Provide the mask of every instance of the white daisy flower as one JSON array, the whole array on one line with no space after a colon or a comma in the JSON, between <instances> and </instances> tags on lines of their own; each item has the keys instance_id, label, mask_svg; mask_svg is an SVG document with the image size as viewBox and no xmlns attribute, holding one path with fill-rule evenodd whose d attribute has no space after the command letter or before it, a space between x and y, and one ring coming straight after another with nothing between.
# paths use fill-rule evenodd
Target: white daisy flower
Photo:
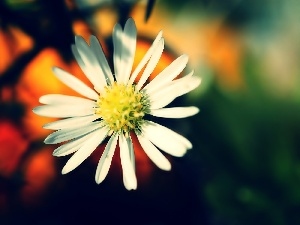
<instances>
[{"instance_id":1,"label":"white daisy flower","mask_svg":"<svg viewBox=\"0 0 300 225\"><path fill-rule=\"evenodd\" d=\"M135 159L133 146L130 133L135 133L147 156L160 168L164 170L171 170L171 164L160 150L173 156L180 157L184 155L188 149L192 148L190 141L166 127L144 118L148 114L158 117L171 118L182 118L192 116L200 111L195 107L182 107L164 108L176 98L189 92L197 87L200 83L200 79L191 73L179 79L175 79L185 67L188 61L188 55L183 55L179 57L160 73L149 83L144 85L157 64L162 54L164 46L164 40L160 31L152 45L134 71L131 73L135 52L137 31L133 19L128 19L123 30L119 24L115 25L113 32L114 53L113 58L115 75L113 75L98 40L95 36L90 36L90 46L86 43L82 37L76 36L72 51L79 65L94 87L93 90L81 81L67 72L57 67L53 68L53 72L59 80L83 96L79 97L57 94L50 94L40 97L39 102L46 105L35 107L32 111L41 116L49 117L64 118L44 125L45 129L58 130L50 134L44 142L48 144L64 143L53 151L53 156L63 156L74 153L62 170L62 174L68 173L78 166L108 137L108 142L100 159L96 170L95 179L98 184L104 180L108 172L117 144L120 148L120 155L123 173L124 186L129 190L137 188L137 181L135 171ZM136 83L136 78L145 66L140 78Z\"/></svg>"}]
</instances>

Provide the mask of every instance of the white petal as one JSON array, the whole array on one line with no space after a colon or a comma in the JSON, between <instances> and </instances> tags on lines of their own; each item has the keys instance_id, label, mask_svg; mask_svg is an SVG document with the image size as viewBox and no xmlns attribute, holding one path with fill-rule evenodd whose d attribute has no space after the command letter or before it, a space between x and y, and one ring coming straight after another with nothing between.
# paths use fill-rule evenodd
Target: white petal
<instances>
[{"instance_id":1,"label":"white petal","mask_svg":"<svg viewBox=\"0 0 300 225\"><path fill-rule=\"evenodd\" d=\"M76 105L42 105L44 106L39 106L34 108L33 111L35 113L38 115L46 117L63 118L67 117L82 116L91 115L95 113L95 109L93 108L94 107L82 105L84 106Z\"/></svg>"},{"instance_id":2,"label":"white petal","mask_svg":"<svg viewBox=\"0 0 300 225\"><path fill-rule=\"evenodd\" d=\"M148 123L144 125L142 129L142 133L154 144L161 149L167 153L174 156L180 157L184 155L188 149L192 148L192 145L187 139L171 130L168 128L153 122L148 121Z\"/></svg>"},{"instance_id":3,"label":"white petal","mask_svg":"<svg viewBox=\"0 0 300 225\"><path fill-rule=\"evenodd\" d=\"M171 165L167 158L146 138L141 135L137 135L139 141L143 149L147 155L153 162L153 163L157 165L160 169L169 171L170 169L171 171Z\"/></svg>"},{"instance_id":4,"label":"white petal","mask_svg":"<svg viewBox=\"0 0 300 225\"><path fill-rule=\"evenodd\" d=\"M87 105L96 106L96 102L95 101L79 97L74 96L70 96L61 94L49 94L42 96L39 98L39 102L43 104L82 104Z\"/></svg>"},{"instance_id":5,"label":"white petal","mask_svg":"<svg viewBox=\"0 0 300 225\"><path fill-rule=\"evenodd\" d=\"M165 39L161 38L149 61L149 62L146 67L136 87L136 90L140 90L150 75L153 71L157 64L162 54L164 47L164 40Z\"/></svg>"},{"instance_id":6,"label":"white petal","mask_svg":"<svg viewBox=\"0 0 300 225\"><path fill-rule=\"evenodd\" d=\"M190 107L177 107L169 108L155 109L151 110L150 114L154 116L166 118L183 118L195 115L196 114L200 111L199 110L197 107L192 106Z\"/></svg>"},{"instance_id":7,"label":"white petal","mask_svg":"<svg viewBox=\"0 0 300 225\"><path fill-rule=\"evenodd\" d=\"M119 138L120 154L121 162L123 173L123 180L125 188L128 190L134 189L134 191L137 187L137 181L133 165L130 158L129 148L128 143L126 139L122 133Z\"/></svg>"},{"instance_id":8,"label":"white petal","mask_svg":"<svg viewBox=\"0 0 300 225\"><path fill-rule=\"evenodd\" d=\"M103 71L104 75L111 85L114 81L114 79L110 68L106 58L104 54L103 50L98 40L95 36L91 35L90 38L90 47L94 53L97 59L99 64Z\"/></svg>"},{"instance_id":9,"label":"white petal","mask_svg":"<svg viewBox=\"0 0 300 225\"><path fill-rule=\"evenodd\" d=\"M194 71L193 69L190 73L183 77L172 81L165 84L165 85L158 89L153 91L151 90L146 90L147 93L152 99L159 98L167 92L171 92L176 91L176 93L181 93L180 95L186 94L186 93L191 91L200 85L201 81L202 80L198 77L194 76L193 77Z\"/></svg>"},{"instance_id":10,"label":"white petal","mask_svg":"<svg viewBox=\"0 0 300 225\"><path fill-rule=\"evenodd\" d=\"M99 122L95 122L81 128L74 128L58 130L59 131L54 132L47 136L47 137L44 141L44 143L49 144L54 144L59 143L73 139L77 138L93 131L102 127L102 124Z\"/></svg>"},{"instance_id":11,"label":"white petal","mask_svg":"<svg viewBox=\"0 0 300 225\"><path fill-rule=\"evenodd\" d=\"M154 41L151 46L146 53L136 68L133 72L128 83L129 85L133 84L133 83L140 72L145 65L148 61L159 43L159 42L162 37L162 31L160 31Z\"/></svg>"},{"instance_id":12,"label":"white petal","mask_svg":"<svg viewBox=\"0 0 300 225\"><path fill-rule=\"evenodd\" d=\"M73 44L72 43L71 48L73 55L79 66L84 73L85 74L87 74L89 72L82 59L75 44Z\"/></svg>"},{"instance_id":13,"label":"white petal","mask_svg":"<svg viewBox=\"0 0 300 225\"><path fill-rule=\"evenodd\" d=\"M83 162L96 148L104 139L106 136L108 132L108 130L107 128L103 128L96 131L94 133L79 149L77 152L75 152L73 156L68 160L66 164L62 170L62 174L64 174L68 173L73 170Z\"/></svg>"},{"instance_id":14,"label":"white petal","mask_svg":"<svg viewBox=\"0 0 300 225\"><path fill-rule=\"evenodd\" d=\"M55 67L54 66L53 71L58 79L66 85L80 94L88 98L96 100L98 99L99 95L93 90L81 81L72 75L65 71L57 67Z\"/></svg>"},{"instance_id":15,"label":"white petal","mask_svg":"<svg viewBox=\"0 0 300 225\"><path fill-rule=\"evenodd\" d=\"M96 183L98 184L102 182L105 178L106 177L109 170L114 153L116 148L118 137L119 136L113 135L112 135L110 139L105 148L104 152L103 152L98 164L95 176Z\"/></svg>"},{"instance_id":16,"label":"white petal","mask_svg":"<svg viewBox=\"0 0 300 225\"><path fill-rule=\"evenodd\" d=\"M166 83L158 89L154 88L150 89L144 89L148 95L152 96L152 98L158 97L159 99L160 95L160 92L166 93L165 92L164 90L175 84L179 86L176 87L185 86L186 84L193 83L192 81L193 81L195 77L193 77L194 71L193 69L191 72L184 76L178 79L176 79Z\"/></svg>"},{"instance_id":17,"label":"white petal","mask_svg":"<svg viewBox=\"0 0 300 225\"><path fill-rule=\"evenodd\" d=\"M121 67L122 69L122 75L118 77L120 77L120 82L127 84L128 81L130 76L135 55L136 45L137 32L135 24L132 18L129 18L126 23L124 29L123 36L121 61L122 65Z\"/></svg>"},{"instance_id":18,"label":"white petal","mask_svg":"<svg viewBox=\"0 0 300 225\"><path fill-rule=\"evenodd\" d=\"M123 40L122 42L123 34L122 29L119 23L114 26L113 32L113 36L112 34L113 39L114 53L113 53L114 71L117 82L118 80L119 82L120 78L122 72L121 63L122 50L122 46Z\"/></svg>"},{"instance_id":19,"label":"white petal","mask_svg":"<svg viewBox=\"0 0 300 225\"><path fill-rule=\"evenodd\" d=\"M61 156L65 156L69 154L73 153L79 149L85 142L88 139L93 135L93 132L81 137L80 137L71 141L67 143L62 145L54 150L53 152L53 156L59 157Z\"/></svg>"},{"instance_id":20,"label":"white petal","mask_svg":"<svg viewBox=\"0 0 300 225\"><path fill-rule=\"evenodd\" d=\"M182 55L175 60L167 67L154 78L150 83L146 85L144 89L149 91L150 92L152 88L153 89L159 90L163 85L171 81L178 76L180 72L184 69L188 61L188 56L186 55Z\"/></svg>"},{"instance_id":21,"label":"white petal","mask_svg":"<svg viewBox=\"0 0 300 225\"><path fill-rule=\"evenodd\" d=\"M75 44L77 48L77 50L85 66L85 74L94 86L94 87L97 91L101 92L105 89L103 87L107 85L105 77L96 57L93 52L85 41L81 36L75 36Z\"/></svg>"},{"instance_id":22,"label":"white petal","mask_svg":"<svg viewBox=\"0 0 300 225\"><path fill-rule=\"evenodd\" d=\"M162 97L153 99L152 100L150 96L150 103L151 101L150 108L151 110L155 109L159 109L164 107L169 104L176 98L178 97L178 92L182 92L181 91L175 88L170 86L169 88L164 89L164 93L160 95Z\"/></svg>"},{"instance_id":23,"label":"white petal","mask_svg":"<svg viewBox=\"0 0 300 225\"><path fill-rule=\"evenodd\" d=\"M127 138L126 139L129 150L129 152L130 160L133 166L134 172L136 167L135 162L135 156L132 140L130 136Z\"/></svg>"},{"instance_id":24,"label":"white petal","mask_svg":"<svg viewBox=\"0 0 300 225\"><path fill-rule=\"evenodd\" d=\"M176 141L178 141L186 147L187 149L191 149L192 147L192 145L190 141L183 136L164 126L153 122L151 121L149 121L151 125L157 127L154 129L158 129L167 134L171 136L173 136L173 139L174 137Z\"/></svg>"},{"instance_id":25,"label":"white petal","mask_svg":"<svg viewBox=\"0 0 300 225\"><path fill-rule=\"evenodd\" d=\"M167 105L174 100L174 99L191 91L200 85L201 81L201 79L197 77L193 76L189 76L173 81L167 85L156 92L151 94L149 94L150 98L151 105L150 106L151 109L158 109L163 107Z\"/></svg>"},{"instance_id":26,"label":"white petal","mask_svg":"<svg viewBox=\"0 0 300 225\"><path fill-rule=\"evenodd\" d=\"M71 128L80 127L86 125L99 118L97 115L87 115L89 116L77 117L73 117L56 121L49 123L46 124L42 127L45 129L50 129L54 130Z\"/></svg>"}]
</instances>

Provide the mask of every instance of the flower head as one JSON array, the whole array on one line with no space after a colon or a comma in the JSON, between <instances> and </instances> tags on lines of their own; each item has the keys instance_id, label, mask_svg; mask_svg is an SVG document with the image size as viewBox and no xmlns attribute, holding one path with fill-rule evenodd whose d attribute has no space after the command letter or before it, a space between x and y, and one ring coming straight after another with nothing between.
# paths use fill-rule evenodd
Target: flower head
<instances>
[{"instance_id":1,"label":"flower head","mask_svg":"<svg viewBox=\"0 0 300 225\"><path fill-rule=\"evenodd\" d=\"M194 115L199 111L197 107L182 107L164 108L176 98L196 88L200 83L200 79L193 76L193 72L179 79L175 79L185 67L189 58L185 55L180 56L161 72L149 83L145 84L150 75L156 66L162 54L164 46L164 40L160 31L152 45L134 71L131 73L135 52L137 31L133 20L128 18L123 31L119 23L114 27L113 34L114 56L113 54L114 71L113 75L100 45L96 37L90 36L90 46L79 36L75 36L75 43L72 47L73 53L80 67L93 85L93 89L89 87L78 79L62 69L55 67L53 71L59 80L86 98L57 94L43 95L39 100L44 105L36 107L32 110L40 116L64 118L44 125L44 128L56 130L45 139L46 144L64 143L53 151L53 156L63 156L74 153L62 170L63 175L70 172L83 162L107 137L109 138L98 164L95 177L96 183L101 183L107 175L117 144L119 145L124 185L128 190L137 188L137 181L135 173L135 161L134 150L130 134L135 134L148 157L160 168L164 170L171 170L171 164L160 150L177 157L183 156L192 145L186 138L163 126L145 119L145 115L149 114L157 117L172 118L182 118ZM137 82L136 78L145 66L145 68Z\"/></svg>"}]
</instances>

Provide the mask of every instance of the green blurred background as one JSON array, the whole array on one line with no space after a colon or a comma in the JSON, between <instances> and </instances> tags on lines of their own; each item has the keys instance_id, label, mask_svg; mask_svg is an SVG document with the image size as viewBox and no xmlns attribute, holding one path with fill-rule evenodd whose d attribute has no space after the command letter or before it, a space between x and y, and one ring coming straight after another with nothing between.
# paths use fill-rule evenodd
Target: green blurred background
<instances>
[{"instance_id":1,"label":"green blurred background","mask_svg":"<svg viewBox=\"0 0 300 225\"><path fill-rule=\"evenodd\" d=\"M300 2L295 0L286 1L272 0L184 0L131 1L89 0L66 1L60 0L46 1L5 0L0 3L0 118L0 224L131 224L152 225L183 224L232 225L291 225L300 224L300 25ZM99 186L94 183L95 163L84 163L76 171L64 176L60 175L60 171L67 159L52 158L50 149L44 150L42 140L45 136L40 125L30 133L33 126L26 115L37 101L39 91L31 91L28 82L36 89L43 88L35 78L27 74L40 73L41 80L47 80L47 67L38 68L39 62L32 63L47 48L57 52L62 58L58 62L64 61L68 67L73 59L69 49L75 33L83 35L96 34L106 45L107 55L111 57L111 31L115 21L124 24L129 15L135 19L140 38L146 41L153 40L158 31L163 29L168 57L176 57L184 53L190 56L187 72L194 68L196 75L202 78L202 86L187 95L176 100L175 104L199 106L201 112L194 117L182 120L164 120L160 121L190 139L194 146L183 158L171 158L173 168L171 172L162 172L147 161L148 167L137 174L142 181L136 192L124 191L120 175L110 174L105 182ZM21 144L6 148L13 140ZM35 98L32 103L28 96ZM143 168L143 160L138 168ZM44 58L50 56L46 51ZM35 132L40 135L31 135Z\"/></svg>"}]
</instances>

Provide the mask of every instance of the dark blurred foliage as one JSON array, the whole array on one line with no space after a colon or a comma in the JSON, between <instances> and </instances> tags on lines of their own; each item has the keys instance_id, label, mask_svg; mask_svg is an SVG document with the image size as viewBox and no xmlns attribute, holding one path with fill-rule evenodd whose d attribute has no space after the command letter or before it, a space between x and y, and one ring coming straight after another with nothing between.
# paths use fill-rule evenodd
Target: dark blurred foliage
<instances>
[{"instance_id":1,"label":"dark blurred foliage","mask_svg":"<svg viewBox=\"0 0 300 225\"><path fill-rule=\"evenodd\" d=\"M217 15L219 16L222 15L224 16L224 24L225 24L239 28L243 28L243 26L247 26L253 23L259 22L259 24L263 23L265 27L271 24L265 24L265 23L269 23L278 15L273 13L273 11L269 8L274 4L278 5L283 4L279 1L265 0L266 1L256 0L187 0L183 1L179 0L166 0L161 3L165 4L173 10L176 11L180 10L180 8L187 6L192 6L193 8L198 9L200 14L207 14L212 16Z\"/></svg>"},{"instance_id":2,"label":"dark blurred foliage","mask_svg":"<svg viewBox=\"0 0 300 225\"><path fill-rule=\"evenodd\" d=\"M35 0L31 1L7 0L0 2L0 31L11 51L4 52L0 60L11 59L7 64L0 64L0 225L25 224L112 224L165 225L169 224L248 225L260 224L289 225L300 224L300 159L299 155L300 141L300 107L298 97L284 98L276 98L267 91L261 78L265 72L263 62L248 49L242 51L225 46L225 52L219 51L219 47L224 47L223 41L239 35L242 30L253 28L258 32L272 29L274 22L280 19L281 10L271 10L276 4L276 9L281 8L281 1L235 0L177 0L147 1L142 13L147 24L160 3L175 15L171 20L177 19L177 14L181 9L191 7L211 19L215 17L223 18L218 38L212 40L212 55L216 54L221 63L210 62L209 67L213 74L211 83L205 84L207 80L203 79L203 84L208 86L202 93L196 91L189 96L178 99L176 104L196 105L202 110L197 116L179 121L158 121L187 136L195 146L184 158L170 158L172 165L172 172L164 172L154 167L142 151L137 163L139 184L137 191L127 192L122 183L120 163L117 155L107 179L99 186L94 181L95 166L100 149L72 173L62 176L59 172L68 158L54 158L51 154L54 147L45 146L42 141L47 134L41 127L45 121L33 116L31 110L38 102L40 95L55 91L65 94L69 91L52 78L51 66L59 66L77 75L82 76L71 55L70 46L74 40L74 33L86 35L97 32L94 27L86 23L101 7L108 5L116 9L118 16L117 20L123 25L137 1L97 1L94 6L89 1ZM18 43L14 29L20 29L31 41L28 48L17 53L13 51ZM112 49L110 37L104 40L98 37L105 48L109 57ZM75 31L74 24L78 21L83 22L85 29L83 33ZM174 58L173 53L163 57L164 65ZM149 42L139 42L139 48L149 47ZM234 85L224 88L221 82L233 83L238 80ZM5 47L0 35L0 52ZM178 52L175 46L167 46L174 53Z\"/></svg>"},{"instance_id":3,"label":"dark blurred foliage","mask_svg":"<svg viewBox=\"0 0 300 225\"><path fill-rule=\"evenodd\" d=\"M208 224L222 224L245 225L261 224L288 225L300 224L299 212L300 208L300 152L300 104L297 90L299 89L299 67L295 70L287 67L281 73L273 69L274 73L278 73L283 80L293 79L294 86L290 86L283 95L279 87L287 85L279 79L265 78L268 71L265 64L269 59L263 58L266 43L270 43L277 37L277 44L272 45L276 52L280 52L281 46L286 40L273 34L285 32L283 36L288 37L295 34L289 33L288 25L298 22L289 20L289 24L285 23L284 8L299 8L299 4L295 1L288 6L279 1L250 1L246 0L236 1L220 1L216 0L198 1L163 1L166 8L171 8L175 12L182 8L189 9L194 8L193 13L199 11L200 17L204 14L210 18L224 18L218 31L220 38L213 42L212 55L220 50L221 67L208 69L213 78L209 87L205 92L193 94L189 101L190 105L196 102L201 111L198 116L191 118L193 122L193 129L190 136L195 148L186 157L197 174L196 178L199 183L199 192L203 192L204 200L209 211ZM243 46L238 62L234 59L236 49L225 48L226 53L222 55L222 50L217 49L226 46L219 43L228 38L226 30L237 37L234 41L239 40L239 36L254 36L259 54L253 54L254 50ZM289 38L292 51L286 51L287 55L282 55L279 59L288 61L299 60L299 45L297 39ZM234 66L240 70L238 86L231 85L234 70L226 68L231 62L238 63ZM276 84L270 93L270 85ZM294 51L296 59L289 54ZM300 32L296 25L295 33ZM273 68L280 68L273 64ZM290 11L289 16L294 13ZM203 83L207 82L204 78Z\"/></svg>"},{"instance_id":4,"label":"dark blurred foliage","mask_svg":"<svg viewBox=\"0 0 300 225\"><path fill-rule=\"evenodd\" d=\"M122 25L124 25L128 18L132 9L139 0L129 0L125 1L121 0L100 0L92 2L87 1L83 0L78 0L74 2L76 2L82 16L86 18L90 18L91 14L92 14L100 8L109 6L115 8L118 12L118 17L119 15L118 22ZM152 11L153 11L156 0L147 0L146 6L145 9L145 14L144 19L146 23L147 21L151 15Z\"/></svg>"},{"instance_id":5,"label":"dark blurred foliage","mask_svg":"<svg viewBox=\"0 0 300 225\"><path fill-rule=\"evenodd\" d=\"M226 95L216 86L211 88L199 102L202 114L193 121L201 127L197 131L197 135L193 135L193 142L198 150L192 152L191 160L198 159L194 162L201 164L203 180L205 184L204 191L206 198L216 214L217 220L216 224L237 224L272 224L279 225L300 223L299 211L300 207L300 162L299 158L300 138L300 106L298 102L277 100L265 93L256 79L262 71L253 71L253 59L249 56L245 61L244 70L248 86L246 91ZM255 68L260 63L255 62Z\"/></svg>"}]
</instances>

